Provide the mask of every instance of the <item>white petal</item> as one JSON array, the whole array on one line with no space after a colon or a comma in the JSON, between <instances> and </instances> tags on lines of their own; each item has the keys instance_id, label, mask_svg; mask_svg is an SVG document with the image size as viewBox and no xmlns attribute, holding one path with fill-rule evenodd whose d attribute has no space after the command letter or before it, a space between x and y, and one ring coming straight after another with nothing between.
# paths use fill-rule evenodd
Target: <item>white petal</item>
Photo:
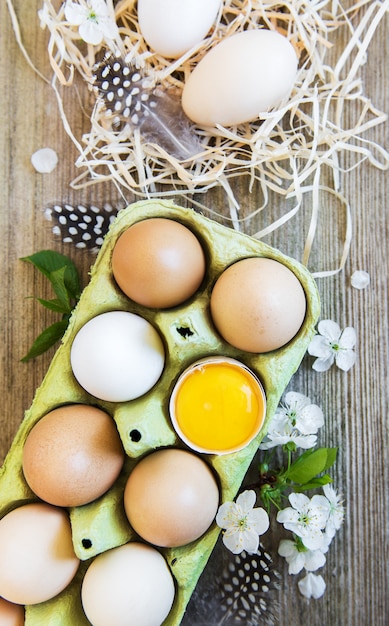
<instances>
[{"instance_id":1,"label":"white petal","mask_svg":"<svg viewBox=\"0 0 389 626\"><path fill-rule=\"evenodd\" d=\"M329 501L329 502L333 504L337 504L338 502L338 497L336 492L330 483L327 484L323 486L323 491L325 496Z\"/></svg>"},{"instance_id":2,"label":"white petal","mask_svg":"<svg viewBox=\"0 0 389 626\"><path fill-rule=\"evenodd\" d=\"M317 494L312 497L309 508L311 513L315 515L317 525L321 528L324 528L328 519L329 514L330 510L330 504L328 500L323 496Z\"/></svg>"},{"instance_id":3,"label":"white petal","mask_svg":"<svg viewBox=\"0 0 389 626\"><path fill-rule=\"evenodd\" d=\"M291 493L289 496L289 501L293 508L299 511L303 510L310 502L310 500L305 494L299 493Z\"/></svg>"},{"instance_id":4,"label":"white petal","mask_svg":"<svg viewBox=\"0 0 389 626\"><path fill-rule=\"evenodd\" d=\"M327 526L323 534L323 543L320 549L321 552L325 554L327 552L328 552L329 547L333 539L334 535L329 534L327 531Z\"/></svg>"},{"instance_id":5,"label":"white petal","mask_svg":"<svg viewBox=\"0 0 389 626\"><path fill-rule=\"evenodd\" d=\"M287 562L289 566L288 570L289 574L295 574L299 573L304 566L304 553L298 551L296 545L294 541L286 540L281 540L278 551L278 554L285 557Z\"/></svg>"},{"instance_id":6,"label":"white petal","mask_svg":"<svg viewBox=\"0 0 389 626\"><path fill-rule=\"evenodd\" d=\"M288 572L290 574L295 575L297 574L303 569L305 560L304 558L304 554L301 552L297 552L296 550L296 553L293 558L289 559L287 559L288 565L289 563Z\"/></svg>"},{"instance_id":7,"label":"white petal","mask_svg":"<svg viewBox=\"0 0 389 626\"><path fill-rule=\"evenodd\" d=\"M241 532L244 549L250 554L253 554L257 552L259 545L259 537L257 533L253 531L247 530Z\"/></svg>"},{"instance_id":8,"label":"white petal","mask_svg":"<svg viewBox=\"0 0 389 626\"><path fill-rule=\"evenodd\" d=\"M236 507L235 503L231 502L226 502L221 505L218 510L215 520L217 525L222 528L228 528L232 525L234 525L234 515L236 511Z\"/></svg>"},{"instance_id":9,"label":"white petal","mask_svg":"<svg viewBox=\"0 0 389 626\"><path fill-rule=\"evenodd\" d=\"M335 358L334 354L332 352L331 355L326 358L319 358L315 360L312 366L312 369L318 372L323 372L328 370L333 365Z\"/></svg>"},{"instance_id":10,"label":"white petal","mask_svg":"<svg viewBox=\"0 0 389 626\"><path fill-rule=\"evenodd\" d=\"M285 411L281 412L279 412L275 414L272 420L270 425L269 432L284 432L285 430L289 425L289 419Z\"/></svg>"},{"instance_id":11,"label":"white petal","mask_svg":"<svg viewBox=\"0 0 389 626\"><path fill-rule=\"evenodd\" d=\"M313 574L309 572L305 577L298 582L298 586L301 594L308 598L312 598L317 599L323 595L325 591L326 585L324 580L322 576Z\"/></svg>"},{"instance_id":12,"label":"white petal","mask_svg":"<svg viewBox=\"0 0 389 626\"><path fill-rule=\"evenodd\" d=\"M304 529L304 532L300 533L300 537L301 537L306 548L313 551L318 550L322 550L324 543L324 535L321 531L314 527L309 528L311 529Z\"/></svg>"},{"instance_id":13,"label":"white petal","mask_svg":"<svg viewBox=\"0 0 389 626\"><path fill-rule=\"evenodd\" d=\"M320 335L315 335L311 341L308 347L308 353L312 356L323 358L328 358L332 354L332 350L329 344L328 339Z\"/></svg>"},{"instance_id":14,"label":"white petal","mask_svg":"<svg viewBox=\"0 0 389 626\"><path fill-rule=\"evenodd\" d=\"M87 14L87 10L83 7L76 3L72 2L67 2L65 6L65 18L71 25L75 25L79 26L86 18Z\"/></svg>"},{"instance_id":15,"label":"white petal","mask_svg":"<svg viewBox=\"0 0 389 626\"><path fill-rule=\"evenodd\" d=\"M329 519L325 528L325 539L328 541L332 541L336 533L336 529L332 519Z\"/></svg>"},{"instance_id":16,"label":"white petal","mask_svg":"<svg viewBox=\"0 0 389 626\"><path fill-rule=\"evenodd\" d=\"M278 522L282 523L286 528L288 527L284 525L286 524L296 524L298 520L298 512L294 509L290 507L289 507L277 512L277 516L276 518Z\"/></svg>"},{"instance_id":17,"label":"white petal","mask_svg":"<svg viewBox=\"0 0 389 626\"><path fill-rule=\"evenodd\" d=\"M326 558L322 551L318 550L310 550L305 553L303 553L305 558L304 566L307 571L315 571L320 568L323 567L326 561Z\"/></svg>"},{"instance_id":18,"label":"white petal","mask_svg":"<svg viewBox=\"0 0 389 626\"><path fill-rule=\"evenodd\" d=\"M330 537L334 536L337 530L339 530L344 520L344 507L339 503L337 504L331 504L330 512L328 520L325 529L326 534Z\"/></svg>"},{"instance_id":19,"label":"white petal","mask_svg":"<svg viewBox=\"0 0 389 626\"><path fill-rule=\"evenodd\" d=\"M278 447L278 443L274 441L269 440L265 440L259 445L259 449L262 450L268 450L274 447Z\"/></svg>"},{"instance_id":20,"label":"white petal","mask_svg":"<svg viewBox=\"0 0 389 626\"><path fill-rule=\"evenodd\" d=\"M356 361L356 353L351 350L340 350L337 354L335 358L336 364L338 368L346 372L353 367Z\"/></svg>"},{"instance_id":21,"label":"white petal","mask_svg":"<svg viewBox=\"0 0 389 626\"><path fill-rule=\"evenodd\" d=\"M90 0L90 6L93 12L101 18L103 16L109 15L108 14L108 8L106 3L105 0Z\"/></svg>"},{"instance_id":22,"label":"white petal","mask_svg":"<svg viewBox=\"0 0 389 626\"><path fill-rule=\"evenodd\" d=\"M300 410L301 410L306 406L307 406L311 403L310 399L306 396L302 394L297 392L291 391L292 392L288 392L285 396L285 401L292 409L296 404L298 408Z\"/></svg>"},{"instance_id":23,"label":"white petal","mask_svg":"<svg viewBox=\"0 0 389 626\"><path fill-rule=\"evenodd\" d=\"M222 539L224 544L232 553L236 554L240 554L244 549L245 551L245 546L243 542L242 531L237 531L233 533L227 533L229 532L224 533Z\"/></svg>"},{"instance_id":24,"label":"white petal","mask_svg":"<svg viewBox=\"0 0 389 626\"><path fill-rule=\"evenodd\" d=\"M370 283L370 278L369 273L363 270L357 270L352 274L351 279L351 285L355 288L360 290L366 288Z\"/></svg>"},{"instance_id":25,"label":"white petal","mask_svg":"<svg viewBox=\"0 0 389 626\"><path fill-rule=\"evenodd\" d=\"M31 162L34 168L40 173L49 173L53 171L57 165L58 161L58 157L56 152L50 148L42 148L33 153L31 157Z\"/></svg>"},{"instance_id":26,"label":"white petal","mask_svg":"<svg viewBox=\"0 0 389 626\"><path fill-rule=\"evenodd\" d=\"M259 449L262 450L268 450L274 447L278 447L280 445L284 445L285 442L280 440L280 439L275 438L273 439L269 439L265 440L260 444Z\"/></svg>"},{"instance_id":27,"label":"white petal","mask_svg":"<svg viewBox=\"0 0 389 626\"><path fill-rule=\"evenodd\" d=\"M318 330L320 334L327 338L330 342L338 341L341 331L340 326L332 320L328 319L326 320L321 320L318 325Z\"/></svg>"},{"instance_id":28,"label":"white petal","mask_svg":"<svg viewBox=\"0 0 389 626\"><path fill-rule=\"evenodd\" d=\"M241 507L243 513L246 514L252 510L255 504L256 500L256 494L254 490L246 490L239 495L236 500L237 506Z\"/></svg>"},{"instance_id":29,"label":"white petal","mask_svg":"<svg viewBox=\"0 0 389 626\"><path fill-rule=\"evenodd\" d=\"M101 43L103 39L103 34L101 28L94 22L90 20L86 20L80 25L79 29L79 33L81 37L85 42L93 45L97 45Z\"/></svg>"},{"instance_id":30,"label":"white petal","mask_svg":"<svg viewBox=\"0 0 389 626\"><path fill-rule=\"evenodd\" d=\"M266 511L262 508L256 508L251 511L248 516L247 521L248 527L254 531L258 535L262 535L268 530L269 526L269 517Z\"/></svg>"},{"instance_id":31,"label":"white petal","mask_svg":"<svg viewBox=\"0 0 389 626\"><path fill-rule=\"evenodd\" d=\"M304 407L297 419L296 424L296 428L298 428L302 434L316 434L318 430L324 423L324 416L322 411L320 407L314 404L309 404L308 406Z\"/></svg>"},{"instance_id":32,"label":"white petal","mask_svg":"<svg viewBox=\"0 0 389 626\"><path fill-rule=\"evenodd\" d=\"M343 331L340 338L339 343L340 347L343 348L350 349L354 348L354 347L356 343L356 332L354 328L352 327L346 327Z\"/></svg>"},{"instance_id":33,"label":"white petal","mask_svg":"<svg viewBox=\"0 0 389 626\"><path fill-rule=\"evenodd\" d=\"M106 39L115 39L118 35L118 29L116 24L112 19L108 19L101 25L103 32L105 40Z\"/></svg>"},{"instance_id":34,"label":"white petal","mask_svg":"<svg viewBox=\"0 0 389 626\"><path fill-rule=\"evenodd\" d=\"M294 442L296 446L304 449L309 449L315 446L317 441L317 436L315 435L299 435L301 436L296 436L291 438L290 440Z\"/></svg>"},{"instance_id":35,"label":"white petal","mask_svg":"<svg viewBox=\"0 0 389 626\"><path fill-rule=\"evenodd\" d=\"M278 549L278 554L286 558L291 557L297 552L296 545L294 541L283 539L282 541L281 539Z\"/></svg>"}]
</instances>

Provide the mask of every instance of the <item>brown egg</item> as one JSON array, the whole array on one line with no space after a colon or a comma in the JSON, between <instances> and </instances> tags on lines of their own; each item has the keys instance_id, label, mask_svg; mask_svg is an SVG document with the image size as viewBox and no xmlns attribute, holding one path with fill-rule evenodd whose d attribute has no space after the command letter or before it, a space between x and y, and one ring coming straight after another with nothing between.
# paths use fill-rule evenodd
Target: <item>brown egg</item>
<instances>
[{"instance_id":1,"label":"brown egg","mask_svg":"<svg viewBox=\"0 0 389 626\"><path fill-rule=\"evenodd\" d=\"M20 605L8 602L8 601L0 597L0 626L23 626L25 623L25 614L24 607Z\"/></svg>"},{"instance_id":2,"label":"brown egg","mask_svg":"<svg viewBox=\"0 0 389 626\"><path fill-rule=\"evenodd\" d=\"M124 493L124 502L126 514L132 527L145 540L159 547L172 547L185 545L200 537L210 526L217 512L219 501L219 490L215 479L210 468L200 457L187 451L176 449L164 449L150 454L140 461L129 476Z\"/></svg>"},{"instance_id":3,"label":"brown egg","mask_svg":"<svg viewBox=\"0 0 389 626\"><path fill-rule=\"evenodd\" d=\"M241 260L226 269L219 277L211 293L210 304L211 315L216 328L225 341L242 351L261 353L277 349L289 342L299 330L304 320L306 309L306 299L302 285L293 272L283 264L272 259L255 257Z\"/></svg>"},{"instance_id":4,"label":"brown egg","mask_svg":"<svg viewBox=\"0 0 389 626\"><path fill-rule=\"evenodd\" d=\"M78 404L60 407L48 413L37 422L27 437L23 451L23 471L27 482L36 495L50 504L66 507L83 505L99 497L111 487L120 473L124 460L124 451L113 419L104 411L92 406Z\"/></svg>"},{"instance_id":5,"label":"brown egg","mask_svg":"<svg viewBox=\"0 0 389 626\"><path fill-rule=\"evenodd\" d=\"M124 293L135 302L148 307L159 308L173 307L185 301L196 292L202 282L205 271L205 259L203 250L196 236L182 224L166 218L152 218L135 223L120 236L114 248L112 258L112 269L115 280Z\"/></svg>"}]
</instances>

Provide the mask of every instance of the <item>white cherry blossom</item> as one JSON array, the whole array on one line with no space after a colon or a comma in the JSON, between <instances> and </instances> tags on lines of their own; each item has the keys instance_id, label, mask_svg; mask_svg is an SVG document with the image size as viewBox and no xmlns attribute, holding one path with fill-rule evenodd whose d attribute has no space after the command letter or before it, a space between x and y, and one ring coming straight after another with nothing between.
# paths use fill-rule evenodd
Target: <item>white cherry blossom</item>
<instances>
[{"instance_id":1,"label":"white cherry blossom","mask_svg":"<svg viewBox=\"0 0 389 626\"><path fill-rule=\"evenodd\" d=\"M301 541L284 539L280 541L278 553L285 558L289 566L288 570L290 574L297 574L304 568L308 571L315 571L326 563L326 558L321 550L310 550L303 545Z\"/></svg>"},{"instance_id":2,"label":"white cherry blossom","mask_svg":"<svg viewBox=\"0 0 389 626\"><path fill-rule=\"evenodd\" d=\"M310 499L304 494L298 493L290 493L289 500L291 506L278 512L277 517L277 521L283 524L284 528L291 531L296 535L300 537L307 548L311 550L316 550L322 547L324 540L323 531L326 525L328 519L330 506L329 502L325 496L315 495Z\"/></svg>"},{"instance_id":3,"label":"white cherry blossom","mask_svg":"<svg viewBox=\"0 0 389 626\"><path fill-rule=\"evenodd\" d=\"M112 7L107 5L106 0L81 0L78 2L67 0L65 7L65 17L69 24L79 27L78 31L81 38L88 44L98 45L104 41L114 40L118 36L118 31Z\"/></svg>"},{"instance_id":4,"label":"white cherry blossom","mask_svg":"<svg viewBox=\"0 0 389 626\"><path fill-rule=\"evenodd\" d=\"M347 371L355 364L356 356L354 349L356 342L356 335L354 327L347 327L342 331L337 323L331 320L321 320L318 325L318 334L314 336L308 347L308 353L312 356L317 357L312 366L315 371L322 372L327 370L335 363L342 370Z\"/></svg>"},{"instance_id":5,"label":"white cherry blossom","mask_svg":"<svg viewBox=\"0 0 389 626\"><path fill-rule=\"evenodd\" d=\"M263 441L260 445L260 449L266 450L279 445L284 445L290 442L294 442L297 447L308 449L315 446L317 439L316 434L318 430L324 423L324 418L323 413L319 406L312 404L310 398L300 393L291 391L286 394L283 403L278 407L272 420L267 434Z\"/></svg>"},{"instance_id":6,"label":"white cherry blossom","mask_svg":"<svg viewBox=\"0 0 389 626\"><path fill-rule=\"evenodd\" d=\"M251 490L246 490L238 496L236 502L226 502L220 506L216 518L217 525L224 530L223 535L223 543L229 550L235 554L239 554L244 550L249 553L254 553L258 550L259 544L259 536L265 533L269 527L269 518L267 512L262 508L254 508L256 497L255 491Z\"/></svg>"},{"instance_id":7,"label":"white cherry blossom","mask_svg":"<svg viewBox=\"0 0 389 626\"><path fill-rule=\"evenodd\" d=\"M310 572L308 572L306 576L298 582L298 586L301 593L303 595L308 599L312 597L315 599L317 599L323 595L325 591L326 587L326 583L321 575L316 575Z\"/></svg>"},{"instance_id":8,"label":"white cherry blossom","mask_svg":"<svg viewBox=\"0 0 389 626\"><path fill-rule=\"evenodd\" d=\"M325 533L330 540L335 534L336 532L340 528L344 518L344 508L342 504L341 496L337 494L334 488L329 484L323 486L323 491L325 496L329 502L330 505L329 510L329 514L325 529Z\"/></svg>"}]
</instances>

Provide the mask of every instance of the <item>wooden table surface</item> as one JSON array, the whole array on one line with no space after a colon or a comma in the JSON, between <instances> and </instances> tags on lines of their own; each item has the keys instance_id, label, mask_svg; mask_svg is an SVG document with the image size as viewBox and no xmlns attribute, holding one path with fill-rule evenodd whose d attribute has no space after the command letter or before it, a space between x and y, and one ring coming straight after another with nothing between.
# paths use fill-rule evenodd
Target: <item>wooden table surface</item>
<instances>
[{"instance_id":1,"label":"wooden table surface","mask_svg":"<svg viewBox=\"0 0 389 626\"><path fill-rule=\"evenodd\" d=\"M289 387L308 395L323 408L326 422L320 437L320 444L339 446L339 456L333 471L334 485L343 494L346 514L344 523L330 548L323 574L327 584L326 594L319 600L309 602L298 593L296 578L288 576L285 564L277 559L277 542L271 536L264 541L281 574L280 591L275 595L280 625L307 626L387 626L389 622L388 589L388 509L389 505L388 474L388 261L389 255L387 218L389 190L387 173L366 162L343 177L341 189L350 202L353 226L352 245L344 270L336 275L316 279L322 300L322 319L331 318L342 326L353 325L357 333L357 364L347 373L335 368L320 374L311 370L312 359L306 358ZM45 279L19 258L49 248L68 254L75 262L85 283L95 255L61 243L51 232L51 226L44 217L44 208L59 202L123 205L118 189L108 184L76 190L69 185L77 173L75 167L77 152L61 124L54 92L28 65L17 44L6 2L0 3L1 148L0 245L0 346L1 362L0 461L4 458L26 410L30 406L35 390L43 379L54 350L26 364L20 360L38 333L54 320L53 315L28 296L53 297ZM382 21L369 48L367 60L362 71L365 92L379 109L389 112L388 53L388 19ZM46 52L47 36L40 28L36 13L40 1L13 0L13 4L20 23L22 39L33 62L46 76L50 75ZM328 215L324 210L319 238L310 261L310 269L314 271L328 268L328 260L340 255L345 220L343 211ZM301 258L301 235L307 229L303 214L266 238L266 242L297 258ZM37 174L30 162L31 153L46 145L56 149L60 163L51 174ZM88 120L74 91L67 97L66 106L73 126L79 132L88 130ZM370 287L360 291L350 286L350 275L357 269L368 270L371 280ZM388 124L367 130L366 138L388 147ZM211 198L222 211L223 201L216 192ZM248 223L247 232L251 235L259 225L254 221ZM255 189L249 202L255 203ZM127 192L126 201L134 199Z\"/></svg>"}]
</instances>

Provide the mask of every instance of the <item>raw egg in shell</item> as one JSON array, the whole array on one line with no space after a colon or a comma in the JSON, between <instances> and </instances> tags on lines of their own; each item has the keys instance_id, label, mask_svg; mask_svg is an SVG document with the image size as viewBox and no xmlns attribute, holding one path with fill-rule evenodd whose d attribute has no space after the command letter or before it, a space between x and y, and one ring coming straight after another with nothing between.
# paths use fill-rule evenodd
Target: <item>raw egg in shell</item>
<instances>
[{"instance_id":1,"label":"raw egg in shell","mask_svg":"<svg viewBox=\"0 0 389 626\"><path fill-rule=\"evenodd\" d=\"M74 552L70 522L67 512L63 509L44 503L33 503L21 506L11 511L0 520L0 596L11 602L23 605L41 603L53 598L66 588L74 577L79 567L79 561Z\"/></svg>"},{"instance_id":2,"label":"raw egg in shell","mask_svg":"<svg viewBox=\"0 0 389 626\"><path fill-rule=\"evenodd\" d=\"M262 353L278 349L290 341L298 332L304 320L306 311L306 298L302 285L294 273L282 263L269 258L252 257L238 261L224 270L217 280L211 293L210 304L211 315L216 328L225 341L242 351L257 353Z\"/></svg>"},{"instance_id":3,"label":"raw egg in shell","mask_svg":"<svg viewBox=\"0 0 389 626\"><path fill-rule=\"evenodd\" d=\"M66 507L79 506L94 500L106 492L116 480L121 470L124 460L124 451L113 419L105 412L95 407L81 404L58 407L42 417L34 426L27 437L23 451L23 471L27 482L36 495L50 504Z\"/></svg>"},{"instance_id":4,"label":"raw egg in shell","mask_svg":"<svg viewBox=\"0 0 389 626\"><path fill-rule=\"evenodd\" d=\"M215 518L219 502L219 492L217 483L209 466L198 456L188 451L177 449L163 449L150 454L138 462L128 478L124 494L124 502L126 514L132 527L144 540L161 547L173 547L185 545L198 538L205 533Z\"/></svg>"},{"instance_id":5,"label":"raw egg in shell","mask_svg":"<svg viewBox=\"0 0 389 626\"><path fill-rule=\"evenodd\" d=\"M167 0L138 0L137 6L138 10L138 21L141 32L146 41L152 49L163 56L170 58L177 58L186 52L193 46L199 43L206 36L214 21L221 4L221 0Z\"/></svg>"},{"instance_id":6,"label":"raw egg in shell","mask_svg":"<svg viewBox=\"0 0 389 626\"><path fill-rule=\"evenodd\" d=\"M175 594L175 587L173 578L169 568L164 558L155 548L137 542L133 542L109 550L97 556L88 568L83 581L81 593L83 607L86 615L92 626L160 626L168 615L172 606Z\"/></svg>"},{"instance_id":7,"label":"raw egg in shell","mask_svg":"<svg viewBox=\"0 0 389 626\"><path fill-rule=\"evenodd\" d=\"M202 282L205 274L205 257L201 244L193 232L181 223L165 218L151 218L136 223L130 227L120 236L115 245L112 257L112 269L115 280L124 293L135 302L144 306L163 309L181 304L194 294Z\"/></svg>"},{"instance_id":8,"label":"raw egg in shell","mask_svg":"<svg viewBox=\"0 0 389 626\"><path fill-rule=\"evenodd\" d=\"M223 39L202 58L186 81L182 96L182 106L187 116L195 123L205 126L232 126L255 120L288 96L296 80L298 61L294 48L288 39L276 31L265 29L253 29L234 34Z\"/></svg>"},{"instance_id":9,"label":"raw egg in shell","mask_svg":"<svg viewBox=\"0 0 389 626\"><path fill-rule=\"evenodd\" d=\"M158 331L143 317L124 311L111 311L99 315L88 321L78 332L72 344L70 358L74 376L84 389L97 398L112 402L125 402L141 396L151 389L161 376L164 367L165 357L164 345Z\"/></svg>"}]
</instances>

